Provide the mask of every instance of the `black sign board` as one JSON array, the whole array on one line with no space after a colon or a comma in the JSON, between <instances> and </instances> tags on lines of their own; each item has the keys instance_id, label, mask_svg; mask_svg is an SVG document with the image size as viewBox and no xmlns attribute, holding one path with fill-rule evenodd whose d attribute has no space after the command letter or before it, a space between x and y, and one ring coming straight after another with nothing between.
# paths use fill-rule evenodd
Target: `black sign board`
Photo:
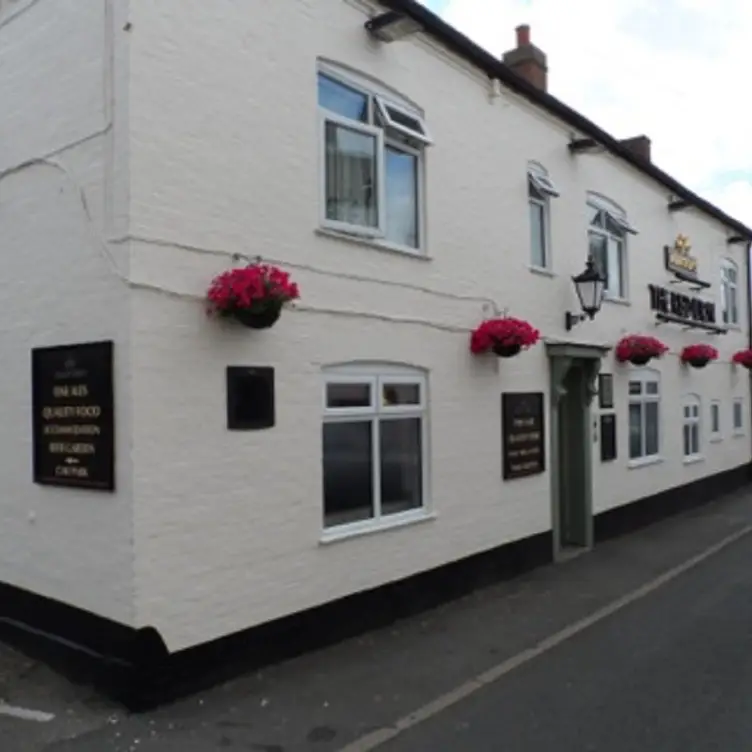
<instances>
[{"instance_id":1,"label":"black sign board","mask_svg":"<svg viewBox=\"0 0 752 752\"><path fill-rule=\"evenodd\" d=\"M34 481L41 484L113 491L115 485L114 464L113 342L98 342L32 350L32 385Z\"/></svg>"},{"instance_id":2,"label":"black sign board","mask_svg":"<svg viewBox=\"0 0 752 752\"><path fill-rule=\"evenodd\" d=\"M707 301L678 292L673 291L651 284L649 288L651 309L662 314L669 314L681 320L689 326L715 325L716 320L716 311L714 302Z\"/></svg>"},{"instance_id":3,"label":"black sign board","mask_svg":"<svg viewBox=\"0 0 752 752\"><path fill-rule=\"evenodd\" d=\"M228 430L255 430L273 427L275 423L275 394L274 367L243 367L229 366L227 373Z\"/></svg>"},{"instance_id":4,"label":"black sign board","mask_svg":"<svg viewBox=\"0 0 752 752\"><path fill-rule=\"evenodd\" d=\"M598 390L599 400L599 407L602 409L612 409L614 406L613 383L613 374L599 374L598 380L599 382Z\"/></svg>"},{"instance_id":5,"label":"black sign board","mask_svg":"<svg viewBox=\"0 0 752 752\"><path fill-rule=\"evenodd\" d=\"M613 412L609 414L604 414L600 416L600 429L601 461L605 462L613 460L617 457L616 428L616 416Z\"/></svg>"},{"instance_id":6,"label":"black sign board","mask_svg":"<svg viewBox=\"0 0 752 752\"><path fill-rule=\"evenodd\" d=\"M515 479L545 472L545 446L544 401L542 393L502 393L502 415L503 475L504 479Z\"/></svg>"}]
</instances>

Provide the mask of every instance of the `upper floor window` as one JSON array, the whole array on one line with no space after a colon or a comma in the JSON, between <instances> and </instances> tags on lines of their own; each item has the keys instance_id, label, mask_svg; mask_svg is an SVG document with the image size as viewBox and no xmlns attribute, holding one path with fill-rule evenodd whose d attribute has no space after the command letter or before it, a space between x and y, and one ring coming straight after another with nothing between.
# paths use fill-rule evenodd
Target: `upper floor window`
<instances>
[{"instance_id":1,"label":"upper floor window","mask_svg":"<svg viewBox=\"0 0 752 752\"><path fill-rule=\"evenodd\" d=\"M721 266L721 301L722 317L723 323L734 325L739 323L738 283L739 279L737 265L729 259L723 259Z\"/></svg>"},{"instance_id":2,"label":"upper floor window","mask_svg":"<svg viewBox=\"0 0 752 752\"><path fill-rule=\"evenodd\" d=\"M685 460L691 460L699 458L701 454L700 447L700 398L696 395L686 395L683 401L683 452Z\"/></svg>"},{"instance_id":3,"label":"upper floor window","mask_svg":"<svg viewBox=\"0 0 752 752\"><path fill-rule=\"evenodd\" d=\"M657 457L659 453L659 422L660 384L658 372L649 369L637 370L630 374L629 387L629 454L630 460L642 460Z\"/></svg>"},{"instance_id":4,"label":"upper floor window","mask_svg":"<svg viewBox=\"0 0 752 752\"><path fill-rule=\"evenodd\" d=\"M423 245L422 232L423 164L424 148L432 142L422 115L404 102L397 102L377 92L366 83L357 82L335 69L323 65L318 74L318 100L323 126L323 157L322 162L323 224L334 229L383 240L398 247L415 251Z\"/></svg>"},{"instance_id":5,"label":"upper floor window","mask_svg":"<svg viewBox=\"0 0 752 752\"><path fill-rule=\"evenodd\" d=\"M424 372L413 369L377 364L331 369L325 375L323 439L324 528L372 529L424 514L427 470L426 379Z\"/></svg>"},{"instance_id":6,"label":"upper floor window","mask_svg":"<svg viewBox=\"0 0 752 752\"><path fill-rule=\"evenodd\" d=\"M609 200L596 194L590 193L587 200L589 228L589 251L601 273L606 277L605 296L624 300L628 297L627 271L627 235L637 233L628 220L625 211Z\"/></svg>"},{"instance_id":7,"label":"upper floor window","mask_svg":"<svg viewBox=\"0 0 752 752\"><path fill-rule=\"evenodd\" d=\"M528 166L528 197L531 233L531 265L536 268L550 270L551 265L550 197L557 197L559 193L550 179L547 172L543 166L532 161Z\"/></svg>"}]
</instances>

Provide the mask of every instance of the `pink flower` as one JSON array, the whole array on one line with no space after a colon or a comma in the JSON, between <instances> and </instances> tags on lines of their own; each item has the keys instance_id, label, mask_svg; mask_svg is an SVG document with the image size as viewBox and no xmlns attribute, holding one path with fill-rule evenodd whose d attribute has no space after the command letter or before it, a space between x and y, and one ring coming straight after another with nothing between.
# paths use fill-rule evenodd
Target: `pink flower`
<instances>
[{"instance_id":1,"label":"pink flower","mask_svg":"<svg viewBox=\"0 0 752 752\"><path fill-rule=\"evenodd\" d=\"M736 364L744 366L748 369L752 369L752 349L747 349L738 351L733 355L732 362Z\"/></svg>"},{"instance_id":2,"label":"pink flower","mask_svg":"<svg viewBox=\"0 0 752 752\"><path fill-rule=\"evenodd\" d=\"M719 355L718 350L711 345L703 344L695 344L684 347L680 355L682 362L703 361L709 361L716 360Z\"/></svg>"},{"instance_id":3,"label":"pink flower","mask_svg":"<svg viewBox=\"0 0 752 752\"><path fill-rule=\"evenodd\" d=\"M535 344L540 338L540 332L526 321L510 317L485 320L471 333L470 349L473 354L483 354L495 346L528 348Z\"/></svg>"},{"instance_id":4,"label":"pink flower","mask_svg":"<svg viewBox=\"0 0 752 752\"><path fill-rule=\"evenodd\" d=\"M231 315L233 311L244 309L262 310L270 306L280 306L299 297L298 285L290 281L290 275L277 267L260 263L256 263L243 268L234 268L221 273L213 279L207 293L207 300L209 304L209 311L221 315Z\"/></svg>"},{"instance_id":5,"label":"pink flower","mask_svg":"<svg viewBox=\"0 0 752 752\"><path fill-rule=\"evenodd\" d=\"M619 362L626 362L630 361L634 358L647 358L660 357L669 349L666 345L655 337L640 335L629 335L622 338L617 345L615 349L615 353L616 357Z\"/></svg>"}]
</instances>

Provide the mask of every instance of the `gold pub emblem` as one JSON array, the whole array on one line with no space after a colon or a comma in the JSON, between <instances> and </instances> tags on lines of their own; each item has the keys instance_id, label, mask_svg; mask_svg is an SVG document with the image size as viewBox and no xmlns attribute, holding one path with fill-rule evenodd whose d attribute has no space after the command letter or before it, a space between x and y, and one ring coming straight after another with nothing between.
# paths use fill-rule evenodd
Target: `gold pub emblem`
<instances>
[{"instance_id":1,"label":"gold pub emblem","mask_svg":"<svg viewBox=\"0 0 752 752\"><path fill-rule=\"evenodd\" d=\"M686 235L679 234L674 242L674 246L670 248L666 247L666 265L668 270L677 273L692 275L696 275L698 268L697 259L690 254L691 246L689 239Z\"/></svg>"}]
</instances>

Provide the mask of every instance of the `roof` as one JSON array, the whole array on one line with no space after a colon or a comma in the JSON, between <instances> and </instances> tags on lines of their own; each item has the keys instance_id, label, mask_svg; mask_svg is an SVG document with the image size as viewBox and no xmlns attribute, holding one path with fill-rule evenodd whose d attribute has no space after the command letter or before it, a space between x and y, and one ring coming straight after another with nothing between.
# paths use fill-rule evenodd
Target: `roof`
<instances>
[{"instance_id":1,"label":"roof","mask_svg":"<svg viewBox=\"0 0 752 752\"><path fill-rule=\"evenodd\" d=\"M607 150L664 186L677 198L686 201L752 242L752 229L724 212L683 185L652 163L636 155L617 139L591 121L556 98L532 85L497 58L481 47L415 0L378 0L383 6L416 20L427 33L455 53L480 69L491 78L497 79L514 91L570 125L584 136L594 139Z\"/></svg>"}]
</instances>

